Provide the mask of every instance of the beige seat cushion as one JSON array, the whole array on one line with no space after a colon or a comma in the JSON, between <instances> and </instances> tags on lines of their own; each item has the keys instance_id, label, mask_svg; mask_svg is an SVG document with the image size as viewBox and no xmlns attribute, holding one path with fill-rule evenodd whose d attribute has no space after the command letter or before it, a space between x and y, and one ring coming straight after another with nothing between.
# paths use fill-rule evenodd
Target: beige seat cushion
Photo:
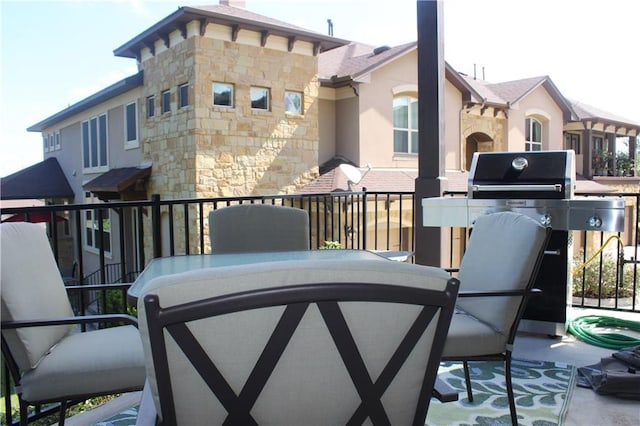
<instances>
[{"instance_id":1,"label":"beige seat cushion","mask_svg":"<svg viewBox=\"0 0 640 426\"><path fill-rule=\"evenodd\" d=\"M145 375L144 356L139 331L133 326L122 326L81 333L71 334L51 349L50 353L42 359L36 369L26 372L22 379L22 397L29 402L57 398L61 395L80 395L106 393L128 389L140 389L144 385Z\"/></svg>"},{"instance_id":2,"label":"beige seat cushion","mask_svg":"<svg viewBox=\"0 0 640 426\"><path fill-rule=\"evenodd\" d=\"M453 316L447 336L443 353L443 357L464 357L474 355L502 353L505 349L505 345L507 341L507 336L495 330L490 326L484 323L462 311L456 311Z\"/></svg>"}]
</instances>

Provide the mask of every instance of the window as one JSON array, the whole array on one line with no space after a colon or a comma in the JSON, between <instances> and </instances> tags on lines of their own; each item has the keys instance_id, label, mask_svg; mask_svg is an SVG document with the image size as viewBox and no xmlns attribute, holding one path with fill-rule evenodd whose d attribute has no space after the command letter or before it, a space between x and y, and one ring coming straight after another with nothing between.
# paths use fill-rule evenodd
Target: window
<instances>
[{"instance_id":1,"label":"window","mask_svg":"<svg viewBox=\"0 0 640 426\"><path fill-rule=\"evenodd\" d=\"M580 135L576 134L568 133L565 136L565 149L572 150L577 154L581 153L580 148L581 150L580 141Z\"/></svg>"},{"instance_id":2,"label":"window","mask_svg":"<svg viewBox=\"0 0 640 426\"><path fill-rule=\"evenodd\" d=\"M86 210L84 214L85 244L86 247L93 250L100 250L102 247L106 253L111 253L111 247L110 210L107 208L98 208L93 210ZM96 204L97 201L90 192L85 192L85 203L90 204ZM101 246L100 235L100 217L102 220L102 235L103 243Z\"/></svg>"},{"instance_id":3,"label":"window","mask_svg":"<svg viewBox=\"0 0 640 426\"><path fill-rule=\"evenodd\" d=\"M61 139L60 132L56 132L54 135L55 145L55 150L60 150L61 148Z\"/></svg>"},{"instance_id":4,"label":"window","mask_svg":"<svg viewBox=\"0 0 640 426\"><path fill-rule=\"evenodd\" d=\"M393 101L394 153L407 153L414 154L418 153L418 102L417 98L408 96L398 96Z\"/></svg>"},{"instance_id":5,"label":"window","mask_svg":"<svg viewBox=\"0 0 640 426\"><path fill-rule=\"evenodd\" d=\"M170 112L171 108L170 107L171 97L170 92L171 91L167 90L163 92L162 92L161 96L162 106L162 114Z\"/></svg>"},{"instance_id":6,"label":"window","mask_svg":"<svg viewBox=\"0 0 640 426\"><path fill-rule=\"evenodd\" d=\"M44 152L48 152L48 139L47 135L43 135L42 137L43 145L43 150Z\"/></svg>"},{"instance_id":7,"label":"window","mask_svg":"<svg viewBox=\"0 0 640 426\"><path fill-rule=\"evenodd\" d=\"M270 108L269 103L270 96L269 89L261 87L251 87L250 91L251 101L251 108L253 109L269 111Z\"/></svg>"},{"instance_id":8,"label":"window","mask_svg":"<svg viewBox=\"0 0 640 426\"><path fill-rule=\"evenodd\" d=\"M147 98L147 117L149 118L154 116L155 114L155 96L152 95Z\"/></svg>"},{"instance_id":9,"label":"window","mask_svg":"<svg viewBox=\"0 0 640 426\"><path fill-rule=\"evenodd\" d=\"M286 91L285 94L285 113L301 115L302 113L303 101L303 97L302 93L298 92L294 92Z\"/></svg>"},{"instance_id":10,"label":"window","mask_svg":"<svg viewBox=\"0 0 640 426\"><path fill-rule=\"evenodd\" d=\"M213 83L213 105L217 106L234 107L234 87L232 84L222 83Z\"/></svg>"},{"instance_id":11,"label":"window","mask_svg":"<svg viewBox=\"0 0 640 426\"><path fill-rule=\"evenodd\" d=\"M54 151L54 144L55 144L54 140L54 136L53 134L49 134L48 137L48 151Z\"/></svg>"},{"instance_id":12,"label":"window","mask_svg":"<svg viewBox=\"0 0 640 426\"><path fill-rule=\"evenodd\" d=\"M188 83L186 83L179 86L179 108L182 108L188 106L189 104L188 89L189 87Z\"/></svg>"},{"instance_id":13,"label":"window","mask_svg":"<svg viewBox=\"0 0 640 426\"><path fill-rule=\"evenodd\" d=\"M138 142L137 127L137 102L133 102L125 105L125 148L134 148L139 146Z\"/></svg>"},{"instance_id":14,"label":"window","mask_svg":"<svg viewBox=\"0 0 640 426\"><path fill-rule=\"evenodd\" d=\"M541 151L542 147L542 124L534 118L527 118L525 126L526 137L525 148L526 151Z\"/></svg>"},{"instance_id":15,"label":"window","mask_svg":"<svg viewBox=\"0 0 640 426\"><path fill-rule=\"evenodd\" d=\"M105 169L107 165L107 114L101 115L82 122L83 167L86 169Z\"/></svg>"}]
</instances>

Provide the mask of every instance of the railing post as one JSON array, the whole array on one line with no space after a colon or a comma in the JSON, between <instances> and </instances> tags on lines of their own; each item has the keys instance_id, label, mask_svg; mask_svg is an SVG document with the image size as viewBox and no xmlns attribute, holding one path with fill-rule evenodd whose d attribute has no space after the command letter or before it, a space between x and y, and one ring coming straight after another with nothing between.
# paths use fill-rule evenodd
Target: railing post
<instances>
[{"instance_id":1,"label":"railing post","mask_svg":"<svg viewBox=\"0 0 640 426\"><path fill-rule=\"evenodd\" d=\"M367 249L367 191L366 187L361 188L363 192L362 223L362 249L365 250Z\"/></svg>"},{"instance_id":2,"label":"railing post","mask_svg":"<svg viewBox=\"0 0 640 426\"><path fill-rule=\"evenodd\" d=\"M152 216L152 228L153 250L153 258L161 257L162 253L161 226L160 198L160 194L152 194L151 200L152 202L152 206L151 210Z\"/></svg>"}]
</instances>

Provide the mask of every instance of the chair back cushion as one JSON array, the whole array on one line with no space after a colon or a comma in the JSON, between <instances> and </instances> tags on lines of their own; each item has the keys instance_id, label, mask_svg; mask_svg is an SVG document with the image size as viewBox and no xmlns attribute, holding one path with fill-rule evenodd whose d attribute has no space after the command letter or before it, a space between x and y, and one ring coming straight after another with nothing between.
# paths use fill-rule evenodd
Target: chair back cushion
<instances>
[{"instance_id":1,"label":"chair back cushion","mask_svg":"<svg viewBox=\"0 0 640 426\"><path fill-rule=\"evenodd\" d=\"M41 225L22 222L0 224L1 244L0 248L1 264L0 273L1 317L3 321L31 320L74 316L73 312L48 240L44 229ZM34 327L2 331L17 364L22 371L35 367L48 350L73 329L73 325L60 326Z\"/></svg>"},{"instance_id":2,"label":"chair back cushion","mask_svg":"<svg viewBox=\"0 0 640 426\"><path fill-rule=\"evenodd\" d=\"M178 424L195 424L205 419L208 424L223 424L228 415L225 406L238 397L238 404L254 399L250 415L260 424L288 425L321 424L346 424L361 402L361 398L337 347L327 326L319 303L310 303L282 354L273 364L273 373L263 366L254 368L260 356L268 358L273 352L264 350L285 311L283 306L255 309L200 319L186 324L231 389L225 402L215 396L175 342L176 337L164 331L169 374ZM305 295L312 284L365 283L369 286L384 284L434 290L444 295L449 275L440 269L384 260L358 260L350 261L320 260L316 261L288 261L205 269L156 278L148 284L138 301L140 329L145 351L148 378L158 412L162 412L158 394L158 381L163 375L157 376L150 348L148 316L144 301L146 295L156 295L162 309L188 302L253 290L304 285ZM412 424L417 403L428 403L430 395L420 401L419 396L430 358L438 315L447 309L435 308L437 313L398 372L389 376L381 374L423 307L409 304L358 301L338 303L347 323L371 380L380 384L389 379L389 386L383 394L384 406L391 424ZM266 374L264 388L257 392L247 382L261 381L260 374ZM435 379L441 351L430 360ZM447 330L451 316L439 324ZM203 312L211 316L212 309L208 307ZM209 368L206 374L210 378L214 376ZM250 424L244 420L231 424ZM446 331L440 337L443 345ZM450 301L452 308L456 291Z\"/></svg>"},{"instance_id":3,"label":"chair back cushion","mask_svg":"<svg viewBox=\"0 0 640 426\"><path fill-rule=\"evenodd\" d=\"M531 287L535 280L534 274L536 266L544 251L547 239L547 229L536 221L524 215L511 212L499 212L478 217L474 223L469 242L460 266L459 275L461 292L476 291L522 290ZM457 306L478 319L489 324L495 329L504 334L508 334L517 314L522 297L491 297L481 298L458 298Z\"/></svg>"},{"instance_id":4,"label":"chair back cushion","mask_svg":"<svg viewBox=\"0 0 640 426\"><path fill-rule=\"evenodd\" d=\"M241 204L213 210L209 216L209 225L212 253L224 253L243 252L309 250L309 220L308 213L304 210L292 207L263 204Z\"/></svg>"}]
</instances>

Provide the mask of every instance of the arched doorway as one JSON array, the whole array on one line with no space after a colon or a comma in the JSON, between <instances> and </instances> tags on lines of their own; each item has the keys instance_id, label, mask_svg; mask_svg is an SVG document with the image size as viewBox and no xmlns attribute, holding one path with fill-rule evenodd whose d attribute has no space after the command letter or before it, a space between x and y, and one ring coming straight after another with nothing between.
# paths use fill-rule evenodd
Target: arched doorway
<instances>
[{"instance_id":1,"label":"arched doorway","mask_svg":"<svg viewBox=\"0 0 640 426\"><path fill-rule=\"evenodd\" d=\"M466 137L466 142L465 151L466 155L464 167L466 171L470 171L471 164L474 152L489 152L494 151L494 147L493 140L490 136L484 133L480 132L476 132Z\"/></svg>"}]
</instances>

